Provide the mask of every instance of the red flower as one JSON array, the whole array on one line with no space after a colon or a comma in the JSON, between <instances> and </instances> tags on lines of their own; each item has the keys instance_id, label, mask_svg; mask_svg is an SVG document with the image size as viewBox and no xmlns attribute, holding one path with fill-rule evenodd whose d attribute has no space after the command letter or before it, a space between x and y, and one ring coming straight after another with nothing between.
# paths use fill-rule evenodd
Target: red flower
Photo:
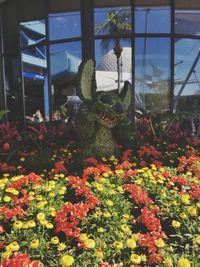
<instances>
[{"instance_id":1,"label":"red flower","mask_svg":"<svg viewBox=\"0 0 200 267\"><path fill-rule=\"evenodd\" d=\"M11 146L10 145L9 143L4 143L3 145L3 149L5 152L9 151Z\"/></svg>"}]
</instances>

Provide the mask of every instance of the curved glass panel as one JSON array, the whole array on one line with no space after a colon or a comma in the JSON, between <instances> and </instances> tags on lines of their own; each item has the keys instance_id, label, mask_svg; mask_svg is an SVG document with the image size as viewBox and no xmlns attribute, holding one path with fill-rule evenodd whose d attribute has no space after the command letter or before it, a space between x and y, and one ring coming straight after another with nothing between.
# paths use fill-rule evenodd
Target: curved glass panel
<instances>
[{"instance_id":1,"label":"curved glass panel","mask_svg":"<svg viewBox=\"0 0 200 267\"><path fill-rule=\"evenodd\" d=\"M40 122L47 119L49 110L48 84L47 73L47 67L46 46L36 46L36 47L22 51L23 76L24 80L25 106L25 111L26 119L30 121L38 121Z\"/></svg>"},{"instance_id":2,"label":"curved glass panel","mask_svg":"<svg viewBox=\"0 0 200 267\"><path fill-rule=\"evenodd\" d=\"M136 107L141 107L149 111L152 111L160 113L169 110L169 104L170 82L170 38L136 38L135 53L135 79L136 103Z\"/></svg>"},{"instance_id":3,"label":"curved glass panel","mask_svg":"<svg viewBox=\"0 0 200 267\"><path fill-rule=\"evenodd\" d=\"M188 111L200 111L200 49L199 51L200 45L200 40L180 38L181 39L176 39L175 46L175 66L174 70L175 74L174 81L175 110Z\"/></svg>"},{"instance_id":4,"label":"curved glass panel","mask_svg":"<svg viewBox=\"0 0 200 267\"><path fill-rule=\"evenodd\" d=\"M175 32L181 34L196 35L200 35L200 26L199 28L200 22L200 1L192 0L193 1L178 0L176 1L175 20Z\"/></svg>"},{"instance_id":5,"label":"curved glass panel","mask_svg":"<svg viewBox=\"0 0 200 267\"><path fill-rule=\"evenodd\" d=\"M56 44L50 45L50 56L51 72L52 90L53 110L54 114L62 113L60 115L62 119L66 120L68 116L72 119L74 109L76 109L80 102L79 98L76 96L75 79L76 74L78 70L78 67L81 62L82 58L81 47L81 42L71 42L67 43ZM59 118L54 116L53 116L53 119ZM68 112L65 113L66 107Z\"/></svg>"},{"instance_id":6,"label":"curved glass panel","mask_svg":"<svg viewBox=\"0 0 200 267\"><path fill-rule=\"evenodd\" d=\"M68 38L79 37L81 34L81 26L80 13L79 11L75 11L73 12L59 13L49 14L49 36L50 40L64 39Z\"/></svg>"},{"instance_id":7,"label":"curved glass panel","mask_svg":"<svg viewBox=\"0 0 200 267\"><path fill-rule=\"evenodd\" d=\"M131 18L131 7L129 6L121 6L117 7L96 8L95 7L94 14L94 20L95 24L94 31L95 35L114 34L124 34L131 33L132 29Z\"/></svg>"},{"instance_id":8,"label":"curved glass panel","mask_svg":"<svg viewBox=\"0 0 200 267\"><path fill-rule=\"evenodd\" d=\"M171 17L170 11L171 13L170 3L168 0L160 2L158 1L151 1L149 4L149 1L143 2L145 1L143 1L139 0L135 1L136 6L135 9L135 32L138 33L170 33Z\"/></svg>"},{"instance_id":9,"label":"curved glass panel","mask_svg":"<svg viewBox=\"0 0 200 267\"><path fill-rule=\"evenodd\" d=\"M95 41L95 50L96 68L97 90L100 91L105 91L116 90L121 91L124 84L124 81L129 80L131 83L132 77L132 56L131 39L125 39L120 40L120 44L122 52L118 62L113 50L116 44L116 39L111 39L103 40L105 39Z\"/></svg>"}]
</instances>

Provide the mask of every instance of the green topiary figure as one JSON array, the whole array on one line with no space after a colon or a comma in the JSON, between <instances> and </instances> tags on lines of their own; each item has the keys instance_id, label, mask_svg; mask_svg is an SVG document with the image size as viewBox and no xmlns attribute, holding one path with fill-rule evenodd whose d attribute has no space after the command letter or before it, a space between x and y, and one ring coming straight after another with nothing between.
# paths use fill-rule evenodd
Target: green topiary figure
<instances>
[{"instance_id":1,"label":"green topiary figure","mask_svg":"<svg viewBox=\"0 0 200 267\"><path fill-rule=\"evenodd\" d=\"M90 59L85 61L80 64L78 73L77 78L77 88L79 96L83 102L77 117L77 122L78 130L82 143L84 147L84 156L104 156L108 157L116 152L116 142L114 138L112 133L112 129L117 125L120 120L127 117L127 111L129 106L131 102L131 84L127 81L125 82L124 87L120 95L116 91L102 92L97 92L96 89L95 68L95 64L94 60Z\"/></svg>"}]
</instances>

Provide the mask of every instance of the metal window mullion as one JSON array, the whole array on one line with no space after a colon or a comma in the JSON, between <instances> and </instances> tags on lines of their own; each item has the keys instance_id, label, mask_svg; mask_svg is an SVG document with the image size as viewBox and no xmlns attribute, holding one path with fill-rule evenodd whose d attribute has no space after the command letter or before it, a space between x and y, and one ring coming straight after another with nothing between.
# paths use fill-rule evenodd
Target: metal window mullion
<instances>
[{"instance_id":1,"label":"metal window mullion","mask_svg":"<svg viewBox=\"0 0 200 267\"><path fill-rule=\"evenodd\" d=\"M21 127L25 129L26 129L25 111L25 89L23 75L23 67L22 56L20 46L20 26L21 18L20 14L21 0L17 0L17 25L18 43L18 49L17 53L19 60L19 66L20 78L21 92L20 96L23 98L19 101L22 102L22 117L23 115L22 123Z\"/></svg>"},{"instance_id":2,"label":"metal window mullion","mask_svg":"<svg viewBox=\"0 0 200 267\"><path fill-rule=\"evenodd\" d=\"M46 35L46 47L47 65L47 70L48 88L49 106L49 120L52 121L53 106L52 99L52 92L51 87L52 87L51 70L50 54L50 50L49 33L49 19L48 15L49 7L49 1L47 0L45 0L45 11L46 11L45 15L45 19Z\"/></svg>"},{"instance_id":3,"label":"metal window mullion","mask_svg":"<svg viewBox=\"0 0 200 267\"><path fill-rule=\"evenodd\" d=\"M135 84L135 0L131 0L131 12L132 30L131 42L132 52L132 93L131 110L131 120L133 129L135 129L135 116L136 106L135 101L136 97Z\"/></svg>"},{"instance_id":4,"label":"metal window mullion","mask_svg":"<svg viewBox=\"0 0 200 267\"><path fill-rule=\"evenodd\" d=\"M171 43L170 53L171 51L170 60L170 97L170 112L173 113L174 107L174 71L175 53L175 1L173 0L171 0L171 41L170 39Z\"/></svg>"}]
</instances>

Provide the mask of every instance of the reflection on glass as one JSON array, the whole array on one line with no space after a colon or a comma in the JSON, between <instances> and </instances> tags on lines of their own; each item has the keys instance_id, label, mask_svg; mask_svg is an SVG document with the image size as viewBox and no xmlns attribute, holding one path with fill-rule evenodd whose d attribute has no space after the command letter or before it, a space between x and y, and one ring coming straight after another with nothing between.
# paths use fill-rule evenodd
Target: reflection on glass
<instances>
[{"instance_id":1,"label":"reflection on glass","mask_svg":"<svg viewBox=\"0 0 200 267\"><path fill-rule=\"evenodd\" d=\"M111 34L115 34L119 33L123 34L132 32L131 31L131 7L129 6L121 6L117 7L99 8L95 9L94 15L95 27L94 29L95 35Z\"/></svg>"},{"instance_id":2,"label":"reflection on glass","mask_svg":"<svg viewBox=\"0 0 200 267\"><path fill-rule=\"evenodd\" d=\"M75 11L73 12L60 13L56 14L57 13L51 14L49 16L49 36L50 40L64 39L66 38L79 37L81 34L81 28L80 13L79 11Z\"/></svg>"},{"instance_id":3,"label":"reflection on glass","mask_svg":"<svg viewBox=\"0 0 200 267\"><path fill-rule=\"evenodd\" d=\"M171 20L170 13L170 7L168 1L166 2L168 3L158 4L150 4L148 3L144 6L140 6L140 1L136 1L135 16L135 32L138 33L169 33L170 31L170 24Z\"/></svg>"},{"instance_id":4,"label":"reflection on glass","mask_svg":"<svg viewBox=\"0 0 200 267\"><path fill-rule=\"evenodd\" d=\"M21 82L20 75L20 64L18 56L18 54L10 54L12 55L7 55L5 58L5 89L7 105L7 109L11 112L8 113L8 119L12 121L17 121L21 124L23 121L23 102L22 104L23 99Z\"/></svg>"},{"instance_id":5,"label":"reflection on glass","mask_svg":"<svg viewBox=\"0 0 200 267\"><path fill-rule=\"evenodd\" d=\"M25 100L25 115L28 120L38 121L42 121L48 117L49 108L48 87L47 71L46 46L36 46L36 47L22 51L23 75L24 80ZM40 112L41 114L40 118L36 115Z\"/></svg>"},{"instance_id":6,"label":"reflection on glass","mask_svg":"<svg viewBox=\"0 0 200 267\"><path fill-rule=\"evenodd\" d=\"M45 21L43 20L34 20L36 21L21 22L20 25L20 34L21 46L22 48L31 45L38 44L44 41L45 41L46 37Z\"/></svg>"},{"instance_id":7,"label":"reflection on glass","mask_svg":"<svg viewBox=\"0 0 200 267\"><path fill-rule=\"evenodd\" d=\"M200 45L200 40L186 39L181 38L176 40L175 45L175 66L174 70L175 74L174 80L175 82L174 87L175 103L175 110L190 111L194 111L196 110L200 111L200 49L199 51Z\"/></svg>"},{"instance_id":8,"label":"reflection on glass","mask_svg":"<svg viewBox=\"0 0 200 267\"><path fill-rule=\"evenodd\" d=\"M199 1L195 1L195 7L193 3L192 5L192 0L191 2L187 2L187 5L181 4L182 3L177 3L175 13L175 32L180 34L199 35L200 35L200 27L199 29L200 21L200 3Z\"/></svg>"},{"instance_id":9,"label":"reflection on glass","mask_svg":"<svg viewBox=\"0 0 200 267\"><path fill-rule=\"evenodd\" d=\"M144 108L149 111L160 112L164 112L169 110L170 74L170 38L137 38L135 48L135 79L136 101L136 107L140 107Z\"/></svg>"},{"instance_id":10,"label":"reflection on glass","mask_svg":"<svg viewBox=\"0 0 200 267\"><path fill-rule=\"evenodd\" d=\"M123 39L119 41L123 50L119 59L119 69L117 66L117 59L114 53L113 49L116 43L116 39L103 40L95 40L95 50L96 68L97 90L100 91L107 91L114 90L118 89L118 80L120 80L120 88L121 90L126 80L131 82L132 78L132 52L131 43L130 39Z\"/></svg>"},{"instance_id":11,"label":"reflection on glass","mask_svg":"<svg viewBox=\"0 0 200 267\"><path fill-rule=\"evenodd\" d=\"M80 102L79 98L76 96L75 79L76 74L78 70L78 67L81 62L82 58L81 49L81 42L70 42L68 43L54 44L50 46L50 59L51 69L52 91L53 107L53 111L59 111L62 113L61 116L64 120L68 116L72 115L68 113L73 113L73 109L76 109ZM67 109L66 114L63 113Z\"/></svg>"}]
</instances>

